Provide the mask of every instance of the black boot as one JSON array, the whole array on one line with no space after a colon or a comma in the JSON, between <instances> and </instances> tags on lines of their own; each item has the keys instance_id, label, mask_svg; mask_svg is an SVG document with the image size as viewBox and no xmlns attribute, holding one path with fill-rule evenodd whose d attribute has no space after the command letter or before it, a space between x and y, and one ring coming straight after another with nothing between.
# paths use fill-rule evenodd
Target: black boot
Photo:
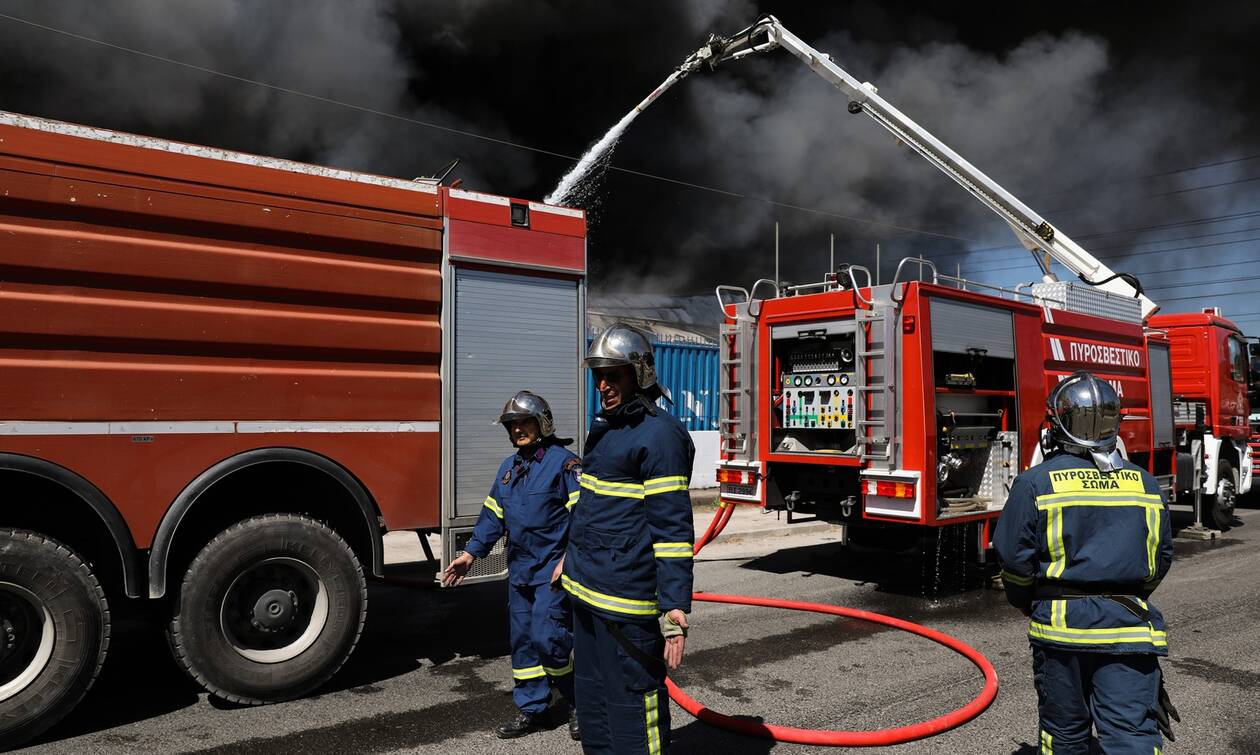
<instances>
[{"instance_id":1,"label":"black boot","mask_svg":"<svg viewBox=\"0 0 1260 755\"><path fill-rule=\"evenodd\" d=\"M568 723L568 730L572 739L579 742L581 738L579 725L576 710L571 708Z\"/></svg>"},{"instance_id":2,"label":"black boot","mask_svg":"<svg viewBox=\"0 0 1260 755\"><path fill-rule=\"evenodd\" d=\"M496 727L496 735L502 739L510 739L527 735L543 729L542 721L537 716L526 713L521 713L516 720Z\"/></svg>"}]
</instances>

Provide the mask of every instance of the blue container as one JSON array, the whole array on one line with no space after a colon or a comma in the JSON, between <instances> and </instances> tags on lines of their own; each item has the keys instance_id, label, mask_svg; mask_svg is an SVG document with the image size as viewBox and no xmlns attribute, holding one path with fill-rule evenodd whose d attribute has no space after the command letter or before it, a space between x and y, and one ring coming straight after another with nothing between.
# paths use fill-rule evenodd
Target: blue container
<instances>
[{"instance_id":1,"label":"blue container","mask_svg":"<svg viewBox=\"0 0 1260 755\"><path fill-rule=\"evenodd\" d=\"M666 404L668 411L679 419L689 431L717 431L718 425L719 397L718 393L719 363L718 346L708 345L664 342L653 344L658 381L671 391L674 402L672 406ZM586 370L586 384L588 415L587 427L600 406L599 398L595 389L590 371Z\"/></svg>"}]
</instances>

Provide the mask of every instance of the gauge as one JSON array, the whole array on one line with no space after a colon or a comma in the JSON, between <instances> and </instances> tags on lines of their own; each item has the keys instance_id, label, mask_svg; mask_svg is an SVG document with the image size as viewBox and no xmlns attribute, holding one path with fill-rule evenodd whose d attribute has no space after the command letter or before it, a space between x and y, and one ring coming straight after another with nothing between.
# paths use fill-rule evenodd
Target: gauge
<instances>
[{"instance_id":1,"label":"gauge","mask_svg":"<svg viewBox=\"0 0 1260 755\"><path fill-rule=\"evenodd\" d=\"M849 375L840 375L840 385L849 385Z\"/></svg>"},{"instance_id":2,"label":"gauge","mask_svg":"<svg viewBox=\"0 0 1260 755\"><path fill-rule=\"evenodd\" d=\"M836 381L836 379L835 375L828 375L827 380L827 384L830 385L835 385Z\"/></svg>"},{"instance_id":3,"label":"gauge","mask_svg":"<svg viewBox=\"0 0 1260 755\"><path fill-rule=\"evenodd\" d=\"M793 380L793 384L798 387L802 385L802 379L800 376L796 376Z\"/></svg>"},{"instance_id":4,"label":"gauge","mask_svg":"<svg viewBox=\"0 0 1260 755\"><path fill-rule=\"evenodd\" d=\"M808 387L812 385L813 380L811 376L806 376L804 379L804 385Z\"/></svg>"}]
</instances>

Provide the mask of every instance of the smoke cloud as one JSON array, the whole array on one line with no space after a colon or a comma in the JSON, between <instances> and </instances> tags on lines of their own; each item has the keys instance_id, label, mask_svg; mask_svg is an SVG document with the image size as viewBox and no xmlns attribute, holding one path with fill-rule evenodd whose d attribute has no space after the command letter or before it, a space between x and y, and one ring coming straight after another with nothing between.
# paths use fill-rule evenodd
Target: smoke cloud
<instances>
[{"instance_id":1,"label":"smoke cloud","mask_svg":"<svg viewBox=\"0 0 1260 755\"><path fill-rule=\"evenodd\" d=\"M1260 161L1236 160L1260 153L1260 132L1245 104L1255 100L1253 34L1260 12L1249 6L1209 14L1153 15L1137 27L1123 9L1076 19L1009 12L998 23L981 9L928 12L890 0L830 6L784 0L771 8L749 0L655 1L615 6L559 0L523 3L506 0L165 0L116 0L112 3L9 1L0 12L273 85L574 156L595 142L711 32L733 33L767 10L887 98L1111 266L1140 274L1170 310L1203 305L1206 296L1246 290L1239 265L1260 255L1250 238L1260 236ZM827 235L836 233L836 261L872 265L874 245L881 244L884 281L900 256L923 254L951 271L1002 284L1028 279L1038 272L1004 225L961 189L865 117L848 115L843 95L782 51L690 77L661 98L623 135L612 162L618 166L814 210L810 212L609 171L590 201L601 203L590 237L591 283L598 290L693 293L773 275L773 223L781 221L783 279L818 280L828 265ZM403 177L431 174L456 157L465 187L529 198L544 197L572 162L270 90L0 20L0 107L24 113ZM1186 266L1206 260L1230 283L1181 291Z\"/></svg>"}]
</instances>

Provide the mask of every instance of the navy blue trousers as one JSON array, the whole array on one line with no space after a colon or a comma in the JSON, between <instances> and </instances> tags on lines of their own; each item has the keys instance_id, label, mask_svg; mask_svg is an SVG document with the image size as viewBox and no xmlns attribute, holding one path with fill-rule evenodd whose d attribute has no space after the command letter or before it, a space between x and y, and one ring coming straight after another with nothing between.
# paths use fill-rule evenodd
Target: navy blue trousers
<instances>
[{"instance_id":1,"label":"navy blue trousers","mask_svg":"<svg viewBox=\"0 0 1260 755\"><path fill-rule=\"evenodd\" d=\"M571 653L573 648L572 616L568 595L560 587L546 584L537 586L508 584L508 598L514 686L513 698L516 705L523 713L538 714L547 710L553 687L571 705L573 701L573 665Z\"/></svg>"},{"instance_id":2,"label":"navy blue trousers","mask_svg":"<svg viewBox=\"0 0 1260 755\"><path fill-rule=\"evenodd\" d=\"M623 755L666 753L669 748L670 721L669 698L664 685L664 664L648 669L624 650L611 633L603 619L586 610L580 603L574 603L574 653L578 718L581 729L581 743L585 753L612 753ZM652 658L663 658L664 642L658 624L654 622L618 622L617 626L628 641Z\"/></svg>"},{"instance_id":3,"label":"navy blue trousers","mask_svg":"<svg viewBox=\"0 0 1260 755\"><path fill-rule=\"evenodd\" d=\"M1163 742L1155 717L1160 677L1158 659L1155 655L1076 652L1032 645L1033 666L1039 713L1039 753L1046 755L1076 755L1089 753L1091 723L1096 732L1101 751L1109 755L1159 755Z\"/></svg>"}]
</instances>

